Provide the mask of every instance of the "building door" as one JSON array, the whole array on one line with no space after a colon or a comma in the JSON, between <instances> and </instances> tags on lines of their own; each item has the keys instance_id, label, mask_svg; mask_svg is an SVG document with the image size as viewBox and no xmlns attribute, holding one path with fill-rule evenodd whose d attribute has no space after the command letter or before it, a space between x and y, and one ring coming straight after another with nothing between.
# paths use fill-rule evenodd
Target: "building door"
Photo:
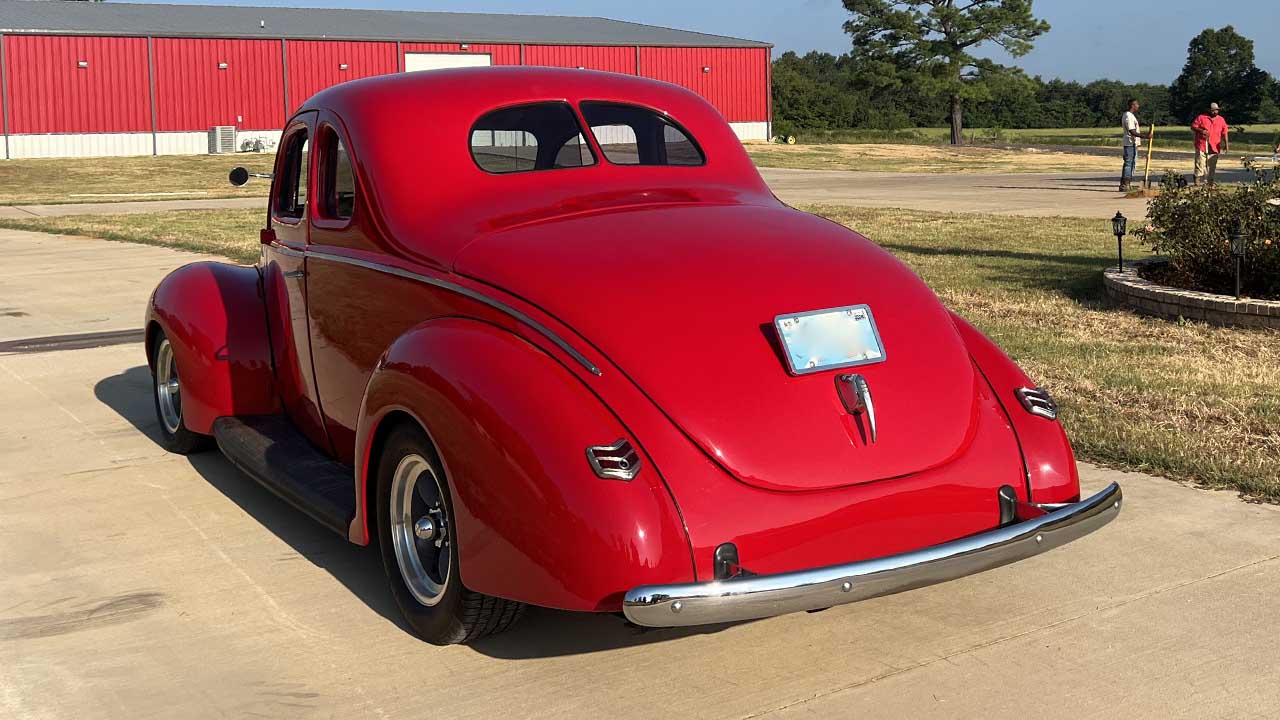
<instances>
[{"instance_id":1,"label":"building door","mask_svg":"<svg viewBox=\"0 0 1280 720\"><path fill-rule=\"evenodd\" d=\"M406 72L466 67L483 67L491 65L491 56L486 54L436 53L416 53L410 52L405 54L404 61L404 68Z\"/></svg>"}]
</instances>

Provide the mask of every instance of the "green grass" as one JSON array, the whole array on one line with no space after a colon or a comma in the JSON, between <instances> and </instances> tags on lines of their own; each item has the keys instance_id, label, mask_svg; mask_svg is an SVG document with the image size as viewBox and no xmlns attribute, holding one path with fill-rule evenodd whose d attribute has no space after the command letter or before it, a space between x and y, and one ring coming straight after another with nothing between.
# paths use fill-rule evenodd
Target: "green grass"
<instances>
[{"instance_id":1,"label":"green grass","mask_svg":"<svg viewBox=\"0 0 1280 720\"><path fill-rule=\"evenodd\" d=\"M0 162L0 205L53 204L170 199L186 199L266 196L270 182L257 180L237 189L228 182L228 173L235 166L242 165L254 172L271 172L274 155L267 153L242 153L233 155L24 159Z\"/></svg>"},{"instance_id":2,"label":"green grass","mask_svg":"<svg viewBox=\"0 0 1280 720\"><path fill-rule=\"evenodd\" d=\"M976 146L907 145L897 144L750 144L745 146L749 156L758 167L792 168L801 169L922 173L949 173L982 172L989 173L1066 172L1118 173L1120 161L1118 150L1104 154L1067 153L1026 148L1011 149ZM1192 168L1192 159L1189 155L1179 160L1156 159L1152 166L1157 177L1167 168L1189 173Z\"/></svg>"},{"instance_id":3,"label":"green grass","mask_svg":"<svg viewBox=\"0 0 1280 720\"><path fill-rule=\"evenodd\" d=\"M1114 128L995 129L987 128L965 128L966 142L981 144L998 144L1065 145L1087 147L1119 147L1122 139L1118 125ZM903 144L943 144L949 142L950 130L944 127L932 128L913 128L893 131L873 130L802 130L795 133L800 144L821 144L834 143L845 144L880 143ZM1280 124L1253 124L1243 126L1244 132L1232 133L1232 152L1259 154L1270 154L1280 139ZM1192 152L1192 134L1188 126L1157 126L1155 150ZM1143 125L1144 132L1150 125Z\"/></svg>"},{"instance_id":4,"label":"green grass","mask_svg":"<svg viewBox=\"0 0 1280 720\"><path fill-rule=\"evenodd\" d=\"M981 328L1056 396L1064 409L1062 419L1081 459L1114 467L1145 471L1209 486L1234 489L1256 498L1280 502L1280 333L1219 328L1192 322L1178 323L1139 316L1109 303L1102 294L1100 274L1112 260L1113 242L1107 220L1020 217L822 206L805 208L860 231L912 266L939 294L943 302ZM260 211L202 211L123 215L25 219L0 222L9 227L87 235L223 254L246 263L258 256L257 231L263 221Z\"/></svg>"}]
</instances>

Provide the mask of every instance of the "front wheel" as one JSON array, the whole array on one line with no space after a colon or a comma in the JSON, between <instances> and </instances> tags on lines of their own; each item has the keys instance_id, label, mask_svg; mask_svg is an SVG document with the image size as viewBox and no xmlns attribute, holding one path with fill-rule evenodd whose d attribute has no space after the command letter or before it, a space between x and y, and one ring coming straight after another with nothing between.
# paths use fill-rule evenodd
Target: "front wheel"
<instances>
[{"instance_id":1,"label":"front wheel","mask_svg":"<svg viewBox=\"0 0 1280 720\"><path fill-rule=\"evenodd\" d=\"M168 451L180 454L187 454L206 449L210 444L210 437L190 431L185 424L182 412L182 385L172 345L163 331L158 331L152 361L153 397L161 434L161 445Z\"/></svg>"},{"instance_id":2,"label":"front wheel","mask_svg":"<svg viewBox=\"0 0 1280 720\"><path fill-rule=\"evenodd\" d=\"M524 606L520 603L470 591L461 583L451 500L443 469L425 433L416 427L403 425L392 430L380 455L377 472L377 504L379 543L384 566L394 598L414 634L435 645L468 643L508 628L521 616Z\"/></svg>"}]
</instances>

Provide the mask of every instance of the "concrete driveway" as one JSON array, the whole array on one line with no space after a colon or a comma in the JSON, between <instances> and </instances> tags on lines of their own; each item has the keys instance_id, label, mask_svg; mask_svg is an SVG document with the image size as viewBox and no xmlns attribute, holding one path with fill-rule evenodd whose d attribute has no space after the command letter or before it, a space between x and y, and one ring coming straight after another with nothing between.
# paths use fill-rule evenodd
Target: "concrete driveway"
<instances>
[{"instance_id":1,"label":"concrete driveway","mask_svg":"<svg viewBox=\"0 0 1280 720\"><path fill-rule=\"evenodd\" d=\"M55 344L0 356L0 718L328 717L1027 717L1274 717L1280 713L1280 509L1136 474L1119 474L1084 465L1086 491L1117 478L1125 487L1126 507L1117 521L1088 538L1029 561L943 585L820 612L691 631L639 631L618 618L534 609L515 630L470 647L437 648L417 642L401 627L386 591L376 552L348 545L243 476L215 452L185 458L166 454L154 443L157 432L140 342L69 350ZM22 262L0 263L0 306L26 309L26 316L0 315L0 338L45 327L97 329L105 316L136 327L151 282L165 269L197 257L170 250L0 232L0 251L25 246ZM93 274L60 275L86 254L99 258L101 283L137 283L140 292L102 292Z\"/></svg>"}]
</instances>

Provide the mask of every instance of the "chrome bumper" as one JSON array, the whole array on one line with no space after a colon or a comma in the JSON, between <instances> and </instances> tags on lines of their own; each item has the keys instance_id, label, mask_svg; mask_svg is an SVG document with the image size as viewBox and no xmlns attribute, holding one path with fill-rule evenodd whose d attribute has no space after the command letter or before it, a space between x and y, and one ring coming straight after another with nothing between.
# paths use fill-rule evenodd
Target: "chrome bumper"
<instances>
[{"instance_id":1,"label":"chrome bumper","mask_svg":"<svg viewBox=\"0 0 1280 720\"><path fill-rule=\"evenodd\" d=\"M655 627L684 626L741 621L801 611L815 610L904 591L974 574L1030 557L1080 538L1113 520L1119 511L1123 495L1118 484L1113 483L1104 490L1080 502L1065 505L1042 516L964 538L910 552L846 564L767 575L751 575L718 581L635 587L625 595L623 613L634 624Z\"/></svg>"}]
</instances>

